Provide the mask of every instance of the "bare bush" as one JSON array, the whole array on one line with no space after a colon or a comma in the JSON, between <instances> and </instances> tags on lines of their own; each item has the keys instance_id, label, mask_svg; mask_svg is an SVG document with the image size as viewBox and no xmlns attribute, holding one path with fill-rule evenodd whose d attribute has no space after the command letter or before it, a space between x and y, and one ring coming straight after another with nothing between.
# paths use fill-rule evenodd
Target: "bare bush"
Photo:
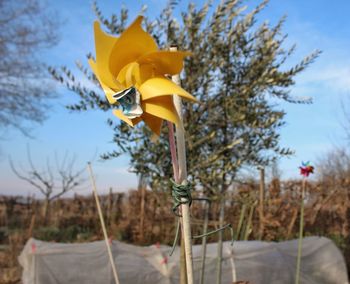
<instances>
[{"instance_id":1,"label":"bare bush","mask_svg":"<svg viewBox=\"0 0 350 284\"><path fill-rule=\"evenodd\" d=\"M29 148L27 151L29 169L25 170L18 170L10 158L10 165L12 170L17 177L27 182L40 191L43 196L45 201L43 209L43 216L47 218L49 211L49 206L52 201L71 191L84 183L85 179L83 176L84 168L79 169L75 169L76 157L74 156L69 156L67 152L61 160L55 154L55 162L53 167L49 159L47 158L46 167L40 170L34 165Z\"/></svg>"}]
</instances>

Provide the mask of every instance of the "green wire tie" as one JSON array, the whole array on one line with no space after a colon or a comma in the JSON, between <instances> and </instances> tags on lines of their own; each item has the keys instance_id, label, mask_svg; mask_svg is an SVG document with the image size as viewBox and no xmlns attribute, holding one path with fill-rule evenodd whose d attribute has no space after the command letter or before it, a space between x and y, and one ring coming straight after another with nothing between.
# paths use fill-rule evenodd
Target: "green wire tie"
<instances>
[{"instance_id":1,"label":"green wire tie","mask_svg":"<svg viewBox=\"0 0 350 284\"><path fill-rule=\"evenodd\" d=\"M183 217L178 212L178 208L183 204L189 204L190 207L192 203L191 188L191 184L185 181L181 184L177 184L173 179L170 179L172 186L172 195L174 204L172 210L174 214L178 217L176 232L171 251L168 256L172 256L179 238L180 224L180 217ZM231 246L233 246L234 240L234 234L233 229L231 223L217 229L198 236L193 236L192 239L197 239L212 235L218 232L229 228L231 233Z\"/></svg>"},{"instance_id":2,"label":"green wire tie","mask_svg":"<svg viewBox=\"0 0 350 284\"><path fill-rule=\"evenodd\" d=\"M186 181L185 181L181 184L177 184L174 180L170 179L170 180L172 184L172 192L173 202L174 204L172 210L175 215L179 217L183 217L178 213L178 208L183 204L189 204L190 207L192 203L191 189L191 185Z\"/></svg>"}]
</instances>

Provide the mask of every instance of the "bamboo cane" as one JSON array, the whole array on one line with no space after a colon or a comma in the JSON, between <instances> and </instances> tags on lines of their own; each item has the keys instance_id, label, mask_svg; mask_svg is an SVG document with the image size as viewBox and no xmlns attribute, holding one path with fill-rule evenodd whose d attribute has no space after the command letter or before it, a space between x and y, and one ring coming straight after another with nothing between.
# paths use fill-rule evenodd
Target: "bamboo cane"
<instances>
[{"instance_id":1,"label":"bamboo cane","mask_svg":"<svg viewBox=\"0 0 350 284\"><path fill-rule=\"evenodd\" d=\"M110 262L112 269L113 274L115 281L116 284L120 284L119 280L114 261L110 245L104 220L99 200L97 192L95 180L90 161L88 164L88 169L90 176L90 178L96 203L103 233L106 244Z\"/></svg>"},{"instance_id":2,"label":"bamboo cane","mask_svg":"<svg viewBox=\"0 0 350 284\"><path fill-rule=\"evenodd\" d=\"M182 119L182 114L181 107L182 105L180 97L174 94L174 104L180 119L179 124L176 128L176 139L179 168L178 175L179 173L179 180L178 184L180 184L186 180L187 176L187 168L186 159L185 142L184 129ZM182 237L184 241L185 249L186 266L187 274L187 284L193 284L193 274L192 251L191 236L190 215L189 204L187 203L181 205L182 222L183 230ZM176 84L180 85L180 75L175 75L171 78ZM170 51L177 51L177 47L170 47Z\"/></svg>"}]
</instances>

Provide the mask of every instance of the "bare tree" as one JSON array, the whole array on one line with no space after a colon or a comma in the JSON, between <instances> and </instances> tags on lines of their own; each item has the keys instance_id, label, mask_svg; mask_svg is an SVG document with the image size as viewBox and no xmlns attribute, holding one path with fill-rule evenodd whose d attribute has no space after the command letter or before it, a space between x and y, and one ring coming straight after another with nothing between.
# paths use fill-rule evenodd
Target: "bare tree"
<instances>
[{"instance_id":1,"label":"bare tree","mask_svg":"<svg viewBox=\"0 0 350 284\"><path fill-rule=\"evenodd\" d=\"M47 69L41 60L40 56L44 50L56 44L58 40L57 26L58 27L57 15L51 15L46 8L45 9L39 0L14 1L8 0L0 0L0 128L5 129L12 126L28 136L29 128L23 123L28 121L40 123L46 118L46 113L48 106L48 99L55 97L52 87L50 87Z\"/></svg>"},{"instance_id":2,"label":"bare tree","mask_svg":"<svg viewBox=\"0 0 350 284\"><path fill-rule=\"evenodd\" d=\"M345 148L335 148L321 156L319 158L316 164L316 169L318 176L322 183L328 186L333 188L338 187L344 188L344 190L347 190L347 187L343 185L348 185L350 182L350 155L349 151Z\"/></svg>"},{"instance_id":3,"label":"bare tree","mask_svg":"<svg viewBox=\"0 0 350 284\"><path fill-rule=\"evenodd\" d=\"M342 210L342 235L347 237L347 241L350 241L350 193L349 189L350 181L350 152L345 148L336 148L321 156L318 160L316 164L316 172L322 185L322 193L325 197L323 199L328 200L330 196L335 195L342 200L343 207ZM327 204L324 201L323 204Z\"/></svg>"},{"instance_id":4,"label":"bare tree","mask_svg":"<svg viewBox=\"0 0 350 284\"><path fill-rule=\"evenodd\" d=\"M46 166L42 169L38 170L34 164L31 155L29 148L27 151L29 169L25 170L24 169L18 170L10 158L10 165L12 170L17 177L29 183L41 192L44 196L45 200L43 210L43 215L46 221L48 216L50 204L53 200L58 198L70 191L77 188L83 184L86 180L83 175L85 168L75 169L76 156L70 155L66 152L62 160L60 160L55 153L55 162L53 167L49 159L46 160Z\"/></svg>"},{"instance_id":5,"label":"bare tree","mask_svg":"<svg viewBox=\"0 0 350 284\"><path fill-rule=\"evenodd\" d=\"M341 122L341 126L342 126L345 132L345 136L348 143L350 144L350 106L349 108L350 102L350 98L348 97L345 99L341 100L341 102L342 114L343 118Z\"/></svg>"}]
</instances>

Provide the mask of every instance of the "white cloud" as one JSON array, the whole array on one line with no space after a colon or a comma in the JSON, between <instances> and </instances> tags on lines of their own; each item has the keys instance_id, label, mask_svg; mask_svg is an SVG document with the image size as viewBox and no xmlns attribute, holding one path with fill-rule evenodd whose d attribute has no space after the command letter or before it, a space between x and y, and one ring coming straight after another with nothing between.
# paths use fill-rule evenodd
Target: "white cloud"
<instances>
[{"instance_id":1,"label":"white cloud","mask_svg":"<svg viewBox=\"0 0 350 284\"><path fill-rule=\"evenodd\" d=\"M297 83L297 87L303 89L304 92L310 90L310 88L313 93L316 89L319 90L321 88L325 88L330 91L338 93L343 93L350 92L350 65L343 65L339 64L338 66L333 64L332 66L325 66L321 68L316 68L310 67L311 71L299 76Z\"/></svg>"},{"instance_id":2,"label":"white cloud","mask_svg":"<svg viewBox=\"0 0 350 284\"><path fill-rule=\"evenodd\" d=\"M133 175L135 174L131 173L130 172L130 167L116 167L118 168L114 168L113 171L114 173L118 174Z\"/></svg>"}]
</instances>

